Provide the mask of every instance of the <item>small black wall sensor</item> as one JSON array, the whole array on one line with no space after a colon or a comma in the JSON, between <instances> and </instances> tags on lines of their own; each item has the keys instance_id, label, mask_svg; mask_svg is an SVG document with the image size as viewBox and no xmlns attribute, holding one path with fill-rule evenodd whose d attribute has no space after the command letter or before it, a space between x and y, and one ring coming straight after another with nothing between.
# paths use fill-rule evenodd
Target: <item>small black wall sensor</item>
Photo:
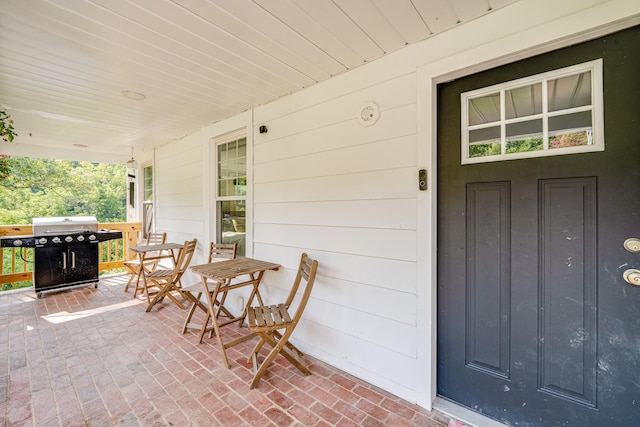
<instances>
[{"instance_id":1,"label":"small black wall sensor","mask_svg":"<svg viewBox=\"0 0 640 427\"><path fill-rule=\"evenodd\" d=\"M266 126L265 125L261 125L260 127L259 125L259 133L264 134L262 133L267 133L267 131L268 131Z\"/></svg>"},{"instance_id":2,"label":"small black wall sensor","mask_svg":"<svg viewBox=\"0 0 640 427\"><path fill-rule=\"evenodd\" d=\"M420 169L419 172L419 190L423 191L428 189L427 188L427 176L426 169Z\"/></svg>"}]
</instances>

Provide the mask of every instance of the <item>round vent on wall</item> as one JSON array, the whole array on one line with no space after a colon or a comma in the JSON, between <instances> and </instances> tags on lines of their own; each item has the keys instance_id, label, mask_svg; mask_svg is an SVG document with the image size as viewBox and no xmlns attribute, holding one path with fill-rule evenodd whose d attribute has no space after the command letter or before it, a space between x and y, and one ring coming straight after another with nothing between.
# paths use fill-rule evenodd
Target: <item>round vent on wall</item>
<instances>
[{"instance_id":1,"label":"round vent on wall","mask_svg":"<svg viewBox=\"0 0 640 427\"><path fill-rule=\"evenodd\" d=\"M358 115L358 119L359 123L363 126L370 126L376 123L380 115L379 108L378 104L372 101L366 103L362 106Z\"/></svg>"}]
</instances>

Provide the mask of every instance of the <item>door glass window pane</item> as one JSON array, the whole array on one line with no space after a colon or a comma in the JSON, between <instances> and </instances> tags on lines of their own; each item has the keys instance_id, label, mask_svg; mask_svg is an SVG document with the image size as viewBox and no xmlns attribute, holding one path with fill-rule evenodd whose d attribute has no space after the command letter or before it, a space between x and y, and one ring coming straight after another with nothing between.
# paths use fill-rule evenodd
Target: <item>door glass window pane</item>
<instances>
[{"instance_id":1,"label":"door glass window pane","mask_svg":"<svg viewBox=\"0 0 640 427\"><path fill-rule=\"evenodd\" d=\"M541 119L528 121L517 122L506 125L506 153L514 153L536 151L543 149L543 124Z\"/></svg>"},{"instance_id":2,"label":"door glass window pane","mask_svg":"<svg viewBox=\"0 0 640 427\"><path fill-rule=\"evenodd\" d=\"M468 100L469 102L468 108L469 120L469 126L496 122L500 120L500 92Z\"/></svg>"},{"instance_id":3,"label":"door glass window pane","mask_svg":"<svg viewBox=\"0 0 640 427\"><path fill-rule=\"evenodd\" d=\"M588 71L583 73L577 74L548 81L548 99L549 111L557 111L584 106L588 106L592 104L591 89L591 72Z\"/></svg>"},{"instance_id":4,"label":"door glass window pane","mask_svg":"<svg viewBox=\"0 0 640 427\"><path fill-rule=\"evenodd\" d=\"M461 94L461 106L462 164L473 163L604 150L602 76L602 59L585 63L479 89Z\"/></svg>"},{"instance_id":5,"label":"door glass window pane","mask_svg":"<svg viewBox=\"0 0 640 427\"><path fill-rule=\"evenodd\" d=\"M470 141L469 152L470 157L481 157L492 156L501 154L501 145L500 126L495 126L491 127L477 129L469 132L469 137Z\"/></svg>"},{"instance_id":6,"label":"door glass window pane","mask_svg":"<svg viewBox=\"0 0 640 427\"><path fill-rule=\"evenodd\" d=\"M505 91L505 115L506 119L520 118L540 114L542 113L542 86L541 82L536 84L528 85L521 87L508 90Z\"/></svg>"}]
</instances>

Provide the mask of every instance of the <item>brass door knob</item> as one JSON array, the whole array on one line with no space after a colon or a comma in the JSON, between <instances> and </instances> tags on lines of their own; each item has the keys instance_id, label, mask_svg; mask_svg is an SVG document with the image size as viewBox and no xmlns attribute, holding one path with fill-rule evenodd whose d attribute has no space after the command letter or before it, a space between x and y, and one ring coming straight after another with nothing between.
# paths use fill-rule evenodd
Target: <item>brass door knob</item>
<instances>
[{"instance_id":1,"label":"brass door knob","mask_svg":"<svg viewBox=\"0 0 640 427\"><path fill-rule=\"evenodd\" d=\"M626 250L633 253L637 253L640 252L640 239L638 238L629 238L624 241L623 246Z\"/></svg>"},{"instance_id":2,"label":"brass door knob","mask_svg":"<svg viewBox=\"0 0 640 427\"><path fill-rule=\"evenodd\" d=\"M636 286L640 286L640 270L636 269L629 269L625 271L624 270L623 276L624 280L630 284Z\"/></svg>"}]
</instances>

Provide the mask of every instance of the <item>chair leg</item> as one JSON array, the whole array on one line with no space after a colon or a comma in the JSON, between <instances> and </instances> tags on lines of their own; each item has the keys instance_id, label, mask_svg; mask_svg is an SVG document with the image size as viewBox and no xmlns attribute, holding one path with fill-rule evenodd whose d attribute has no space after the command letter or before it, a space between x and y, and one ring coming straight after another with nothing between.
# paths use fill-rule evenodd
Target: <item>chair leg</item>
<instances>
[{"instance_id":1,"label":"chair leg","mask_svg":"<svg viewBox=\"0 0 640 427\"><path fill-rule=\"evenodd\" d=\"M224 315L230 319L233 319L234 317L224 306L224 302L226 301L227 293L228 292L223 292L221 297L219 301L215 301L215 304L219 306L218 313L218 318L220 314L220 311L222 311Z\"/></svg>"},{"instance_id":2,"label":"chair leg","mask_svg":"<svg viewBox=\"0 0 640 427\"><path fill-rule=\"evenodd\" d=\"M132 283L135 278L137 278L138 273L136 269L133 266L129 265L125 265L125 267L129 272L130 276L124 290L126 292L128 292L129 287Z\"/></svg>"},{"instance_id":3,"label":"chair leg","mask_svg":"<svg viewBox=\"0 0 640 427\"><path fill-rule=\"evenodd\" d=\"M304 354L296 347L289 341L287 341L285 345L293 351L296 352L298 356L303 356ZM275 336L277 341L282 339L282 335L277 330L272 332Z\"/></svg>"},{"instance_id":4,"label":"chair leg","mask_svg":"<svg viewBox=\"0 0 640 427\"><path fill-rule=\"evenodd\" d=\"M147 306L146 312L150 312L153 306L162 299L163 296L161 291L159 291L159 292L155 294L153 299L149 301L148 308ZM145 291L148 301L150 298L148 290L148 287L145 286Z\"/></svg>"},{"instance_id":5,"label":"chair leg","mask_svg":"<svg viewBox=\"0 0 640 427\"><path fill-rule=\"evenodd\" d=\"M125 287L124 292L128 292L129 287L132 283L136 275L132 273L131 272L130 277Z\"/></svg>"},{"instance_id":6,"label":"chair leg","mask_svg":"<svg viewBox=\"0 0 640 427\"><path fill-rule=\"evenodd\" d=\"M211 316L208 310L207 310L199 335L198 339L198 343L202 343L205 335L208 329L207 327L211 318ZM210 333L210 338L215 333L215 329L211 328Z\"/></svg>"},{"instance_id":7,"label":"chair leg","mask_svg":"<svg viewBox=\"0 0 640 427\"><path fill-rule=\"evenodd\" d=\"M254 360L254 370L256 369L257 365L257 359L255 359L255 358L263 346L265 342L264 338L260 335L260 340L256 344L250 354L247 360L247 362L252 362L250 361Z\"/></svg>"},{"instance_id":8,"label":"chair leg","mask_svg":"<svg viewBox=\"0 0 640 427\"><path fill-rule=\"evenodd\" d=\"M188 299L183 292L179 289L175 287L170 283L163 284L156 281L156 285L159 289L158 293L154 297L150 302L146 310L148 312L150 312L153 306L157 303L161 301L166 297L170 299L180 308L184 310L185 308L181 301L180 301L170 292L175 290L177 292L181 295L183 299Z\"/></svg>"},{"instance_id":9,"label":"chair leg","mask_svg":"<svg viewBox=\"0 0 640 427\"><path fill-rule=\"evenodd\" d=\"M202 292L199 292L195 298L195 301L193 302L191 307L188 313L184 323L182 333L184 334L188 331L191 320L195 312L198 307L198 303L196 301L199 301L202 295Z\"/></svg>"},{"instance_id":10,"label":"chair leg","mask_svg":"<svg viewBox=\"0 0 640 427\"><path fill-rule=\"evenodd\" d=\"M274 333L269 344L278 342L276 343L280 344L284 339L284 346L281 346L280 354L284 357L302 372L306 375L311 375L311 371L307 367L303 365L299 358L302 354L294 345L290 343L288 339L281 338L277 339L276 335L281 336L278 331L274 331ZM294 353L290 353L288 349L289 349ZM288 336L292 335L290 332Z\"/></svg>"},{"instance_id":11,"label":"chair leg","mask_svg":"<svg viewBox=\"0 0 640 427\"><path fill-rule=\"evenodd\" d=\"M285 331L281 338L277 342L274 335L267 333L257 333L261 337L261 341L256 346L253 350L261 348L264 343L268 343L273 348L259 366L257 360L257 352L252 353L250 356L254 363L254 377L250 385L251 389L256 388L262 376L278 354L280 354L288 360L302 372L306 375L312 375L311 371L299 361L285 348L293 331L293 327Z\"/></svg>"},{"instance_id":12,"label":"chair leg","mask_svg":"<svg viewBox=\"0 0 640 427\"><path fill-rule=\"evenodd\" d=\"M176 291L181 297L182 295L183 302L186 298L187 299L184 294L180 290L180 289L169 284L165 286L162 290L163 298L167 297L173 301L180 309L184 310L185 308L181 301L174 295L173 296L172 291Z\"/></svg>"},{"instance_id":13,"label":"chair leg","mask_svg":"<svg viewBox=\"0 0 640 427\"><path fill-rule=\"evenodd\" d=\"M151 304L151 300L149 291L149 287L150 287L147 283L147 281L145 277L143 285L145 286L140 290L144 290L144 293L146 296L148 303ZM156 286L158 287L157 284ZM137 292L137 289L136 290Z\"/></svg>"}]
</instances>

